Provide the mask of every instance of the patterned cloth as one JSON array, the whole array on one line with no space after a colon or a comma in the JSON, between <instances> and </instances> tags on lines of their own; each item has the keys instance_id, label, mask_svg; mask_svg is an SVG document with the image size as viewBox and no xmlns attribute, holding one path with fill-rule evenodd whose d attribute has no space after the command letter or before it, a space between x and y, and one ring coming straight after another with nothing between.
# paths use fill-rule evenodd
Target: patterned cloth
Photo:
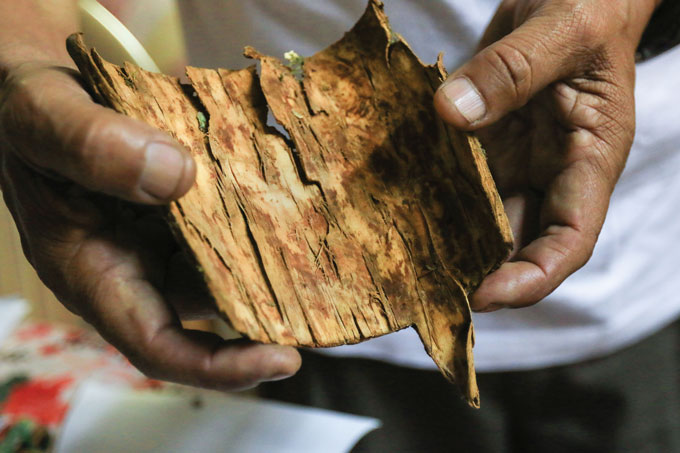
<instances>
[{"instance_id":1,"label":"patterned cloth","mask_svg":"<svg viewBox=\"0 0 680 453\"><path fill-rule=\"evenodd\" d=\"M95 378L99 381L139 389L160 389L167 386L157 381L148 379L140 373L119 353L94 332L80 328L55 325L42 322L30 322L21 326L0 346L0 453L47 451L55 434L64 421L69 408L69 404L79 384L86 379Z\"/></svg>"}]
</instances>

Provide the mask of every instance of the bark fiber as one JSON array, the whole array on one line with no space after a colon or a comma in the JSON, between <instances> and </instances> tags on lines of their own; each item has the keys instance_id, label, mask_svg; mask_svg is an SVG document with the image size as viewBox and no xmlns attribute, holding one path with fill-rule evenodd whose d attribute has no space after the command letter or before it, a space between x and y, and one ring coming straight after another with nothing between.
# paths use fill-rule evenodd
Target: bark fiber
<instances>
[{"instance_id":1,"label":"bark fiber","mask_svg":"<svg viewBox=\"0 0 680 453\"><path fill-rule=\"evenodd\" d=\"M104 61L94 50L87 50L80 35L69 38L69 49L96 101L168 132L190 150L198 165L196 185L187 195L169 206L169 220L197 263L220 312L235 329L253 340L305 347L321 347L354 343L413 326L442 373L457 384L472 406L479 404L472 354L473 330L467 297L488 274L507 258L513 244L510 228L479 142L473 135L453 130L439 119L431 104L434 91L446 75L440 60L432 66L422 64L402 38L391 30L380 1L371 0L363 17L339 42L305 60L301 68L292 69L280 60L247 47L246 56L260 61L260 75L254 66L239 71L187 68L190 85L181 85L177 78L147 72L129 63L122 68ZM290 135L289 139L267 124L268 110Z\"/></svg>"}]
</instances>

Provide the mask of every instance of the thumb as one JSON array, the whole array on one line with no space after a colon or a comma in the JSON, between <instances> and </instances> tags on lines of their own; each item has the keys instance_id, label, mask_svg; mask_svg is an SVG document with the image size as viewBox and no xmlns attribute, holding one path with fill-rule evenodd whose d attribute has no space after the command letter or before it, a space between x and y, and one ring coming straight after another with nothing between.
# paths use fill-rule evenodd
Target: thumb
<instances>
[{"instance_id":1,"label":"thumb","mask_svg":"<svg viewBox=\"0 0 680 453\"><path fill-rule=\"evenodd\" d=\"M161 204L181 196L191 188L195 177L195 163L187 151L166 134L140 121L129 118L94 103L77 81L75 71L59 67L24 67L10 75L3 85L0 94L0 147L7 148L28 164L45 173L68 179L90 190L101 192L139 203Z\"/></svg>"},{"instance_id":2,"label":"thumb","mask_svg":"<svg viewBox=\"0 0 680 453\"><path fill-rule=\"evenodd\" d=\"M538 92L550 84L571 74L580 60L576 55L577 50L570 51L564 28L555 23L554 19L546 17L534 17L508 35L484 49L447 78L435 94L434 103L437 110L443 120L461 129L473 130L492 124L506 114L523 106Z\"/></svg>"}]
</instances>

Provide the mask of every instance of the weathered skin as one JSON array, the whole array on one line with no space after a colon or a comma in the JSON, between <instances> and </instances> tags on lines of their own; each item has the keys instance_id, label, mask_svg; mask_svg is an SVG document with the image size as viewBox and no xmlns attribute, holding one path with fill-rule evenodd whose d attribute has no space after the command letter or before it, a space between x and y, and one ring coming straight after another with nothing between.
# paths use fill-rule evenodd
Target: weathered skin
<instances>
[{"instance_id":1,"label":"weathered skin","mask_svg":"<svg viewBox=\"0 0 680 453\"><path fill-rule=\"evenodd\" d=\"M473 332L467 297L485 276L507 258L513 244L510 229L479 143L473 136L446 127L432 108L432 94L446 74L440 64L425 67L402 39L391 31L379 1L371 0L364 16L341 41L304 61L301 80L281 61L247 48L246 55L261 61L260 78L253 67L238 71L187 68L191 87L183 87L176 78L146 72L128 63L123 69L104 61L93 51L87 51L79 37L72 37L69 50L99 102L169 132L193 153L198 169L196 186L184 197L170 205L169 214L178 236L198 263L219 310L236 330L257 341L316 347L354 343L411 326L417 329L426 349L448 379L454 380L473 406L479 404L472 357ZM289 141L267 124L267 107L290 135Z\"/></svg>"}]
</instances>

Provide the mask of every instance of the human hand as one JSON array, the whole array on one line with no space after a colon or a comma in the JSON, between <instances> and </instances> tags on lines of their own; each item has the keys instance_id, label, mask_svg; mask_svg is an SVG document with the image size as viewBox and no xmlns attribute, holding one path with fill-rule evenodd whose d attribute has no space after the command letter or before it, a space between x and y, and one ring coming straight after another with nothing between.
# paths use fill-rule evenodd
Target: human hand
<instances>
[{"instance_id":1,"label":"human hand","mask_svg":"<svg viewBox=\"0 0 680 453\"><path fill-rule=\"evenodd\" d=\"M652 0L504 0L483 36L478 54L450 76L435 95L435 106L443 119L458 128L477 131L487 151L488 161L504 203L515 237L515 248L510 260L486 278L470 299L473 310L487 312L506 307L515 308L534 304L548 295L566 278L585 264L590 257L605 218L611 193L623 169L634 137L635 121L634 97L635 49L658 1Z\"/></svg>"},{"instance_id":2,"label":"human hand","mask_svg":"<svg viewBox=\"0 0 680 453\"><path fill-rule=\"evenodd\" d=\"M5 200L19 229L25 254L42 280L66 307L90 323L137 367L151 377L210 388L236 390L293 374L300 366L300 356L293 348L240 341L225 341L213 334L182 329L180 319L214 315L202 285L186 276L196 275L183 258L164 221L147 206L163 204L181 196L191 188L195 174L195 164L188 152L166 135L143 123L123 116L95 104L77 81L78 74L71 66L27 62L8 69L0 87L0 182Z\"/></svg>"}]
</instances>

